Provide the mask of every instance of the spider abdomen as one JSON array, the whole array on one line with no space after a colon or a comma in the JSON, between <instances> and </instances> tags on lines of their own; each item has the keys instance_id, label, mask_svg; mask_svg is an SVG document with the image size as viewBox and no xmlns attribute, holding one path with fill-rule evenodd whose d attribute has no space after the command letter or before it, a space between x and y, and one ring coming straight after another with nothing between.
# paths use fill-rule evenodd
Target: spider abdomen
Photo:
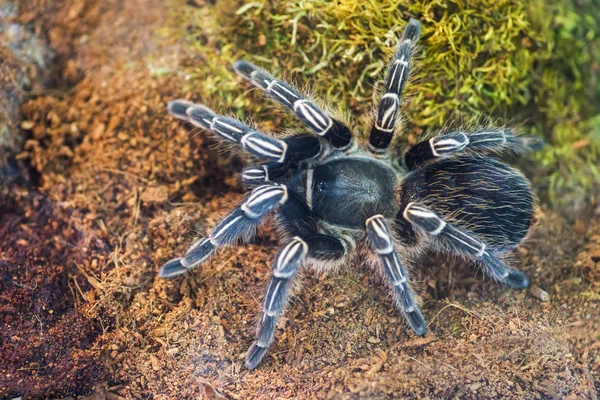
<instances>
[{"instance_id":1,"label":"spider abdomen","mask_svg":"<svg viewBox=\"0 0 600 400\"><path fill-rule=\"evenodd\" d=\"M402 184L401 208L414 201L425 204L443 217L472 232L489 243L494 248L501 251L512 248L519 244L528 233L533 223L534 208L532 192L528 181L515 169L492 158L461 157L442 159L413 172Z\"/></svg>"},{"instance_id":2,"label":"spider abdomen","mask_svg":"<svg viewBox=\"0 0 600 400\"><path fill-rule=\"evenodd\" d=\"M393 217L398 206L394 204L394 189L397 183L396 175L392 169L379 161L372 159L356 157L338 159L322 164L307 172L307 199L316 217L327 222L352 229L364 229L365 220L374 215L381 214L387 217Z\"/></svg>"}]
</instances>

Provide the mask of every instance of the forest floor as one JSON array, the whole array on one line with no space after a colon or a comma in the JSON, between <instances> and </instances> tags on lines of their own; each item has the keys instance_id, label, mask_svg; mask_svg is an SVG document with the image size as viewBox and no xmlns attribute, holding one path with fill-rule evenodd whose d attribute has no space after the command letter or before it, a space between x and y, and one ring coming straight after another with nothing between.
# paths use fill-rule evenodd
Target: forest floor
<instances>
[{"instance_id":1,"label":"forest floor","mask_svg":"<svg viewBox=\"0 0 600 400\"><path fill-rule=\"evenodd\" d=\"M21 24L36 23L46 29L57 58L60 86L33 96L21 107L28 139L20 159L30 164L29 177L1 185L0 207L0 397L101 399L136 398L294 398L552 398L595 399L600 388L600 205L589 205L568 218L542 204L538 228L529 241L515 252L515 265L530 275L532 289L515 292L484 279L465 262L429 257L411 273L422 297L429 331L423 339L414 335L393 308L386 291L359 263L336 275L304 276L304 288L289 308L270 353L261 366L252 372L243 368L244 354L253 339L255 320L278 240L267 226L251 245L223 249L201 268L181 278L166 281L156 275L161 264L179 254L244 195L236 177L244 162L236 155L214 151L214 140L203 133L191 135L189 128L166 115L166 103L173 98L193 98L194 94L183 92L182 64L194 59L181 44L161 34L168 2L157 0L68 1L48 12L47 1L33 0L20 13Z\"/></svg>"}]
</instances>

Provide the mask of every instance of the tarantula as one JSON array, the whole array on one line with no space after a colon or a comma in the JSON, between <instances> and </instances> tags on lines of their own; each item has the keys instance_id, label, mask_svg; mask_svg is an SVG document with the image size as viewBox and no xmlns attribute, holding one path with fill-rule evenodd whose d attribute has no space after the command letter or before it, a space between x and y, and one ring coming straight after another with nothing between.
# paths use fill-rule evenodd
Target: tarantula
<instances>
[{"instance_id":1,"label":"tarantula","mask_svg":"<svg viewBox=\"0 0 600 400\"><path fill-rule=\"evenodd\" d=\"M530 184L519 171L489 156L504 152L523 153L538 146L541 142L533 137L518 136L509 129L482 129L470 132L458 131L440 134L413 146L400 157L390 151L390 144L395 131L399 130L401 95L409 76L420 28L419 22L412 18L407 25L389 66L385 86L371 130L368 145L359 145L348 127L322 110L290 84L276 78L249 62L241 60L234 63L234 70L249 82L265 91L271 98L288 108L316 135L306 133L279 139L268 136L234 119L216 114L205 106L177 99L169 103L168 110L174 117L210 131L224 141L235 143L267 162L243 169L241 177L244 184L254 188L241 204L216 225L210 234L193 244L184 256L167 262L160 270L160 277L171 278L198 266L207 260L217 248L252 238L259 224L269 212L274 211L284 246L277 255L263 303L255 341L248 351L245 364L251 370L261 362L274 339L277 322L288 300L291 286L301 265L323 268L342 265L359 252L375 254L384 277L392 290L394 301L416 334L423 335L427 327L404 264L427 248L468 257L481 266L488 276L513 288L522 289L529 285L528 279L524 273L508 268L500 254L520 245L534 224L534 205Z\"/></svg>"}]
</instances>

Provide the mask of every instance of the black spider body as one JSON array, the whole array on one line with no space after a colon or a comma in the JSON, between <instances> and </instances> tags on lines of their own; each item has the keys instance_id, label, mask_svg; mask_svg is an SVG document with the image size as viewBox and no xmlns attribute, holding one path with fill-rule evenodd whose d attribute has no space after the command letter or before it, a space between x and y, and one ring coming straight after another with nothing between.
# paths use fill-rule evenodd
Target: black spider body
<instances>
[{"instance_id":1,"label":"black spider body","mask_svg":"<svg viewBox=\"0 0 600 400\"><path fill-rule=\"evenodd\" d=\"M373 215L382 214L388 217L393 217L397 208L394 204L394 191L398 183L397 175L391 168L380 161L364 157L343 157L323 163L307 170L301 170L295 173L289 188L304 197L307 204L311 209L314 217L325 222L339 226L343 228L364 230L364 221Z\"/></svg>"},{"instance_id":2,"label":"black spider body","mask_svg":"<svg viewBox=\"0 0 600 400\"><path fill-rule=\"evenodd\" d=\"M167 262L160 270L161 277L174 277L200 265L220 247L251 239L267 213L275 213L284 245L276 258L271 279L265 294L256 339L246 356L246 368L253 369L260 363L274 339L277 322L290 295L290 289L301 265L322 267L347 265L362 248L376 255L381 272L390 288L395 302L414 331L420 335L425 334L426 324L405 267L409 257L429 248L473 259L493 279L515 288L525 288L529 279L522 273L512 269L502 260L502 254L520 244L532 227L534 220L533 196L528 182L517 170L493 158L493 154L504 152L521 153L534 149L541 142L534 138L515 135L510 129L487 128L472 132L456 131L437 135L413 146L399 159L389 148L394 132L399 129L401 96L409 75L413 52L421 28L417 21L410 20L393 57L367 145L359 144L348 127L319 108L292 86L246 61L237 61L233 67L239 74L280 103L293 111L314 134L304 134L278 139L257 131L235 119L216 114L205 106L182 100L169 102L168 110L173 116L210 131L223 140L234 143L267 162L244 169L241 177L244 184L253 189L243 202L215 226L209 234L195 243L185 255Z\"/></svg>"}]
</instances>

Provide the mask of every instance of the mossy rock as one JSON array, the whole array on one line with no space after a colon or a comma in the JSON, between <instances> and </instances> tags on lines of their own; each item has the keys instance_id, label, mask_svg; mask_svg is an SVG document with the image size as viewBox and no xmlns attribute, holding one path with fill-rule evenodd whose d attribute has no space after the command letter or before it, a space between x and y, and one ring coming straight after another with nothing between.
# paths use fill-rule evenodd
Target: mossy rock
<instances>
[{"instance_id":1,"label":"mossy rock","mask_svg":"<svg viewBox=\"0 0 600 400\"><path fill-rule=\"evenodd\" d=\"M511 124L524 132L544 136L548 145L525 166L543 199L551 203L578 202L591 199L597 191L600 178L598 159L600 152L600 82L597 77L600 66L600 4L593 0L548 0L543 4L537 1L418 1L408 5L405 1L361 2L354 0L253 1L217 0L216 4L198 8L191 20L187 12L173 15L184 23L186 41L199 56L189 61L190 89L198 92L198 99L223 112L231 111L264 123L263 128L275 131L298 125L291 117L273 113L269 103L256 94L248 94L248 88L231 70L232 61L243 57L295 82L300 86L308 84L316 96L356 116L368 116L378 98L388 60L408 19L412 16L422 22L418 67L407 90L409 100L404 107L406 129L399 141L413 143L422 135L466 125ZM368 132L367 119L356 118L355 131Z\"/></svg>"}]
</instances>

